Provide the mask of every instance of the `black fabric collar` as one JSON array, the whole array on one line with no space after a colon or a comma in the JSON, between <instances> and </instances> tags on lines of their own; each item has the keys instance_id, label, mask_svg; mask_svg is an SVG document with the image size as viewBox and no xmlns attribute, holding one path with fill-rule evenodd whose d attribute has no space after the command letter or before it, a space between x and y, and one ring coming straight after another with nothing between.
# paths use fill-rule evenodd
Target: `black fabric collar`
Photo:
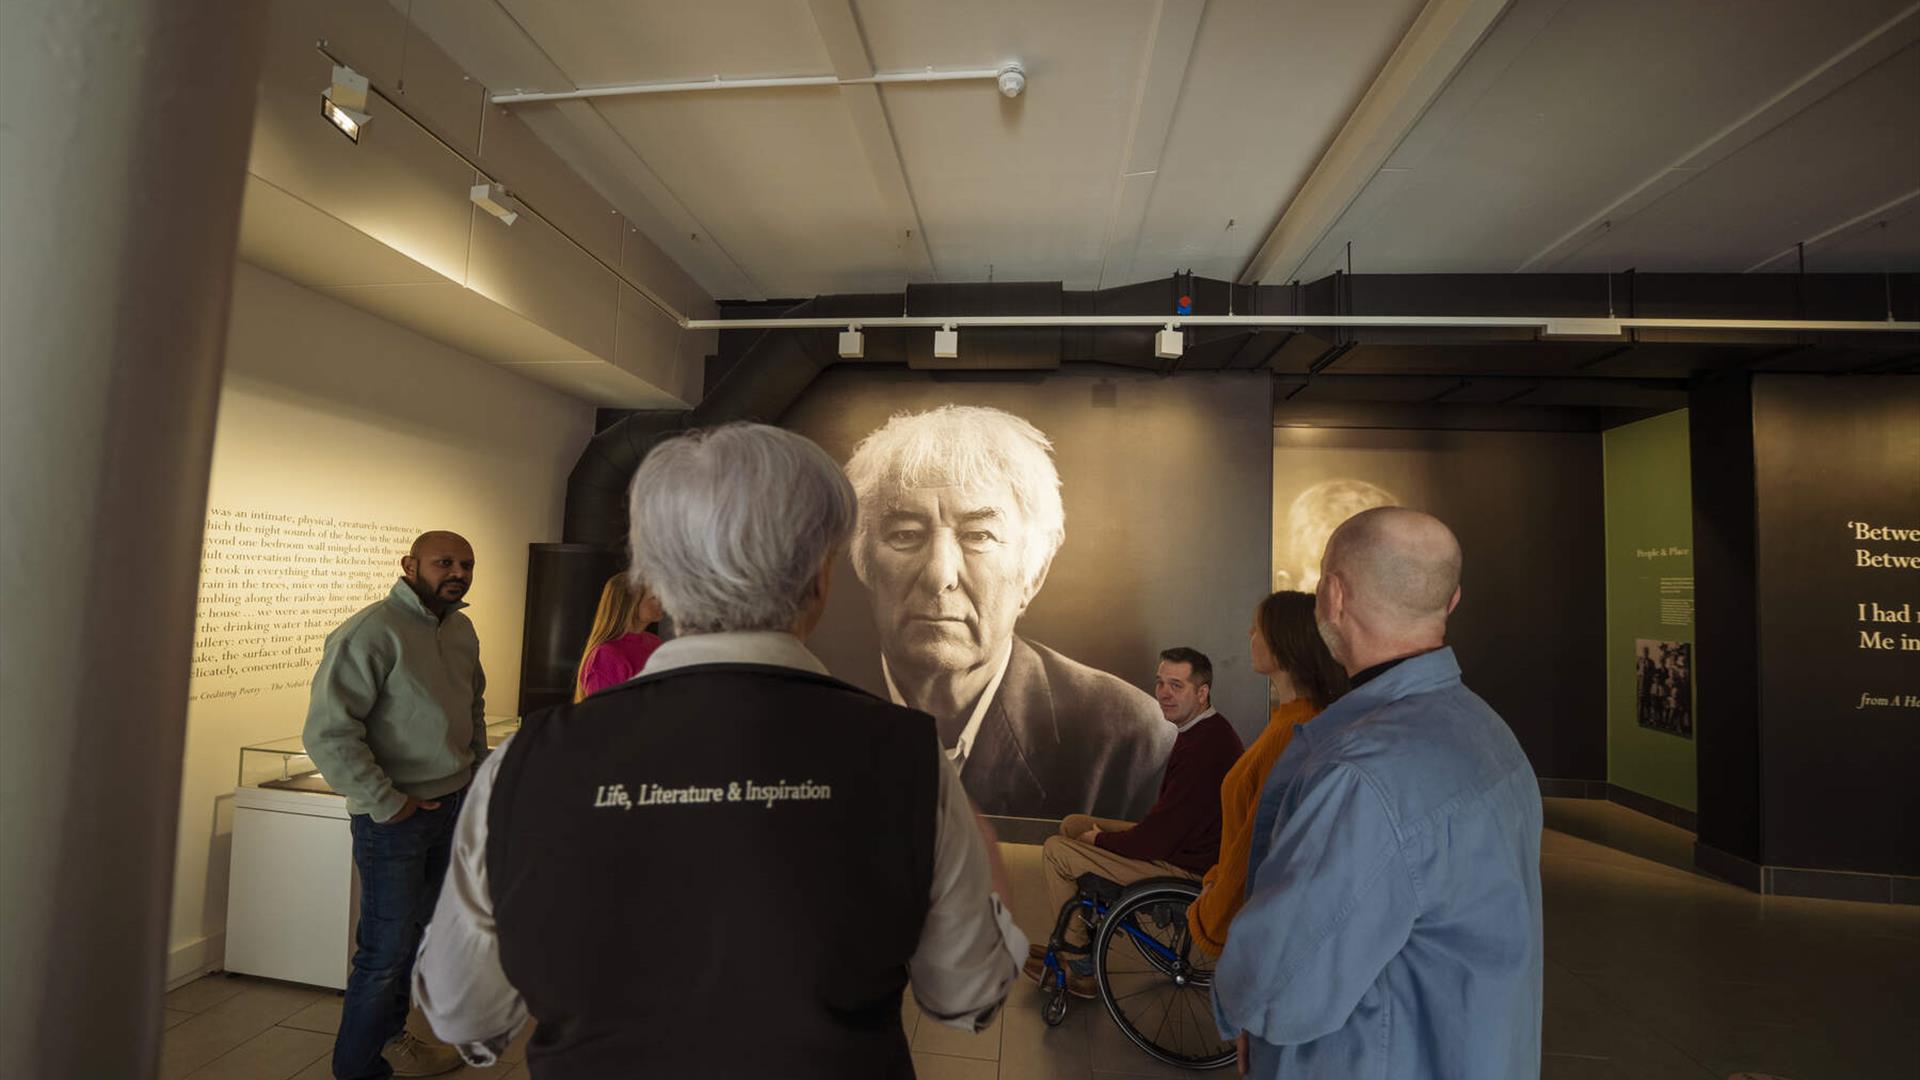
<instances>
[{"instance_id":1,"label":"black fabric collar","mask_svg":"<svg viewBox=\"0 0 1920 1080\"><path fill-rule=\"evenodd\" d=\"M1438 650L1425 650L1425 651L1389 660L1363 670L1350 677L1350 689L1356 689L1382 675L1408 660Z\"/></svg>"}]
</instances>

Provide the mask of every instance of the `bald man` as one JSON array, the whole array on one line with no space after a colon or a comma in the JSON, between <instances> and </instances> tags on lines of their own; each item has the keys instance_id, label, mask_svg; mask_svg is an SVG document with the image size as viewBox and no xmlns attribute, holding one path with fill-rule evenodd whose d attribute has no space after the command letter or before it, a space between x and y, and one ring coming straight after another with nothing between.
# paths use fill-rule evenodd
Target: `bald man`
<instances>
[{"instance_id":1,"label":"bald man","mask_svg":"<svg viewBox=\"0 0 1920 1080\"><path fill-rule=\"evenodd\" d=\"M462 1064L454 1048L420 1041L404 1030L413 962L448 865L460 801L485 750L484 685L477 636L463 609L476 562L470 543L455 533L435 531L420 535L400 562L403 574L384 598L356 613L328 636L314 680L303 736L305 748L331 787L346 797L361 892L356 945L331 1067L338 1080L380 1080L392 1076L429 1076L450 1071Z\"/></svg>"},{"instance_id":2,"label":"bald man","mask_svg":"<svg viewBox=\"0 0 1920 1080\"><path fill-rule=\"evenodd\" d=\"M1234 922L1212 985L1222 1035L1240 1038L1242 1072L1263 1078L1374 1077L1494 1080L1539 1076L1542 968L1539 790L1530 765L1504 721L1461 682L1460 668L1445 642L1446 620L1460 600L1461 550L1450 529L1431 516L1397 507L1356 514L1331 535L1323 559L1315 615L1331 653L1350 672L1352 691L1300 728L1267 779L1254 827L1246 904Z\"/></svg>"}]
</instances>

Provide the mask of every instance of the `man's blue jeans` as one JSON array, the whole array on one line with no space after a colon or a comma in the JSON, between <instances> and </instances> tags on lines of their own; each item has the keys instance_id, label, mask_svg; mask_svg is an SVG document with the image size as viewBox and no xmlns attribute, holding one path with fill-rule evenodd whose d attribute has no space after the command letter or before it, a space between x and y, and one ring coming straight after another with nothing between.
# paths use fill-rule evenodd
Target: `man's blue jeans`
<instances>
[{"instance_id":1,"label":"man's blue jeans","mask_svg":"<svg viewBox=\"0 0 1920 1080\"><path fill-rule=\"evenodd\" d=\"M411 975L423 930L431 916L449 864L453 834L464 792L440 797L438 810L418 810L398 824L378 824L366 815L351 815L353 855L360 879L360 908L356 942L332 1063L337 1080L387 1080L393 1073L381 1053L386 1043L402 1031L408 1013Z\"/></svg>"}]
</instances>

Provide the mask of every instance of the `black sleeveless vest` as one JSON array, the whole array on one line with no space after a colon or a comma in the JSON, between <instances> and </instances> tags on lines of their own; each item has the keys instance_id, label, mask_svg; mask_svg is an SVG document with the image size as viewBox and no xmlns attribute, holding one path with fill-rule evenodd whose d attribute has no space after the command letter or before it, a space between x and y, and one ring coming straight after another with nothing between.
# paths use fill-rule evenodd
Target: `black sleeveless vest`
<instances>
[{"instance_id":1,"label":"black sleeveless vest","mask_svg":"<svg viewBox=\"0 0 1920 1080\"><path fill-rule=\"evenodd\" d=\"M938 740L930 716L887 703L828 677L748 663L678 668L530 716L506 751L491 798L487 859L504 969L538 1023L527 1057L537 1080L600 1080L629 1077L911 1077L914 1071L900 1021L901 993L930 901L937 791Z\"/></svg>"}]
</instances>

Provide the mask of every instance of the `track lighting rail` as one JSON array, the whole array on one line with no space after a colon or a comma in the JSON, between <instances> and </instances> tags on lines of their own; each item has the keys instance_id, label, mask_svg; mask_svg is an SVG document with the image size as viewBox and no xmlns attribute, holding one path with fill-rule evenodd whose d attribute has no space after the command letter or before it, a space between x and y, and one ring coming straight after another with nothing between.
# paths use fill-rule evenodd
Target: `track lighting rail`
<instances>
[{"instance_id":1,"label":"track lighting rail","mask_svg":"<svg viewBox=\"0 0 1920 1080\"><path fill-rule=\"evenodd\" d=\"M787 318L691 319L682 324L688 330L762 330L785 329L850 330L893 328L959 329L969 327L1029 328L1076 327L1092 328L1155 327L1170 329L1189 327L1297 328L1322 327L1393 329L1506 329L1533 330L1545 337L1619 337L1631 330L1754 331L1840 333L1920 333L1920 321L1714 319L1621 317L1609 318L1529 316L1193 315L1170 317L1162 315L1055 316L935 315L850 318Z\"/></svg>"}]
</instances>

